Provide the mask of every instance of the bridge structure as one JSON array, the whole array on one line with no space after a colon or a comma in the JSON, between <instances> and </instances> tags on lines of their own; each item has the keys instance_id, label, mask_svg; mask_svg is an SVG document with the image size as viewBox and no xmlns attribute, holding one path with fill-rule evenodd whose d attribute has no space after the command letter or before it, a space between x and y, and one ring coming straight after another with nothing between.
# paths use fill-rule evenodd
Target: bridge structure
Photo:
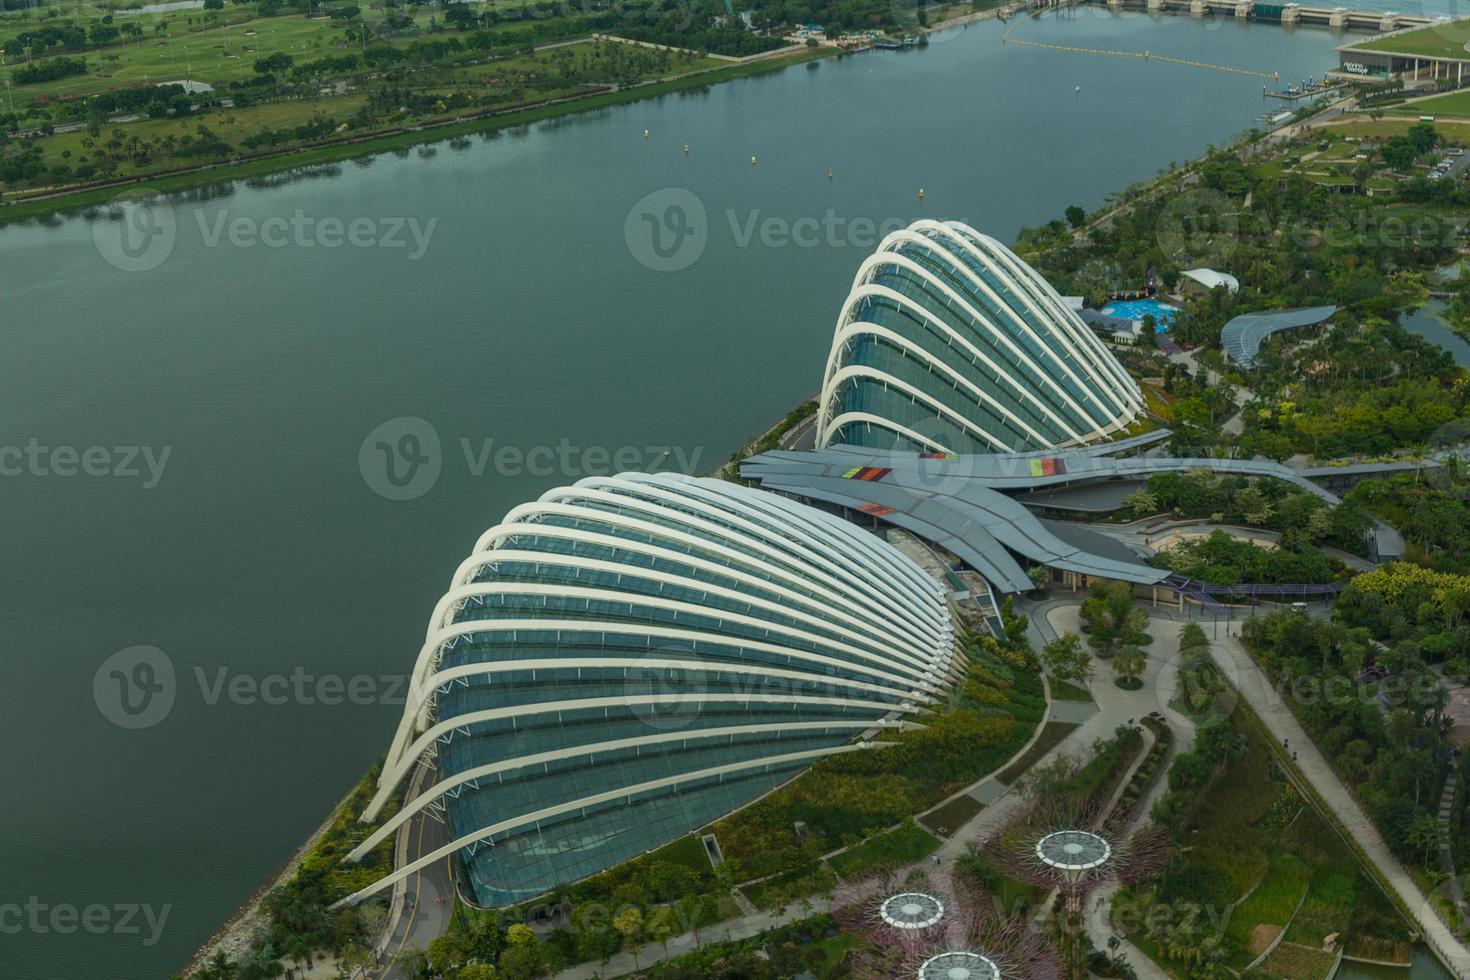
<instances>
[{"instance_id":1,"label":"bridge structure","mask_svg":"<svg viewBox=\"0 0 1470 980\"><path fill-rule=\"evenodd\" d=\"M1326 7L1311 6L1295 3L1269 3L1256 0L1081 0L1085 2L1116 9L1131 9L1155 12L1182 12L1196 17L1219 16L1279 23L1283 25L1314 25L1346 30L1361 30L1388 32L1406 28L1430 26L1444 19L1425 15L1348 8L1340 6Z\"/></svg>"}]
</instances>

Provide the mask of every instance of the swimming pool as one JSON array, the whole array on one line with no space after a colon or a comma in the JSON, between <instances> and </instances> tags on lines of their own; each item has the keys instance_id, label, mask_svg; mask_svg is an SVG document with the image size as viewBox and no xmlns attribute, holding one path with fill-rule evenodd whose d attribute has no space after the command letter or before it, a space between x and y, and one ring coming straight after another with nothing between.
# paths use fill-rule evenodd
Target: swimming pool
<instances>
[{"instance_id":1,"label":"swimming pool","mask_svg":"<svg viewBox=\"0 0 1470 980\"><path fill-rule=\"evenodd\" d=\"M1144 315L1151 314L1155 317L1157 333L1166 333L1174 316L1178 312L1178 308L1163 303L1153 298L1146 298L1137 300L1117 301L1102 308L1101 313L1130 320L1141 321Z\"/></svg>"}]
</instances>

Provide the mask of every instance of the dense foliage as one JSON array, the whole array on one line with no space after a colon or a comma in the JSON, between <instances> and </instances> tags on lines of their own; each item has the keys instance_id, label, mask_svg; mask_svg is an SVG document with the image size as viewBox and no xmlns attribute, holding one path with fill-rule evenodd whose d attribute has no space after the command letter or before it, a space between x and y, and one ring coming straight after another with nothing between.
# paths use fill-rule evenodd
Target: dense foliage
<instances>
[{"instance_id":1,"label":"dense foliage","mask_svg":"<svg viewBox=\"0 0 1470 980\"><path fill-rule=\"evenodd\" d=\"M11 71L11 78L15 84L24 85L57 80L74 75L87 73L86 60L66 57L22 64Z\"/></svg>"},{"instance_id":2,"label":"dense foliage","mask_svg":"<svg viewBox=\"0 0 1470 980\"><path fill-rule=\"evenodd\" d=\"M1439 480L1428 481L1405 475L1386 480L1370 480L1360 483L1348 496L1347 500L1382 519L1402 534L1409 549L1407 557L1414 561L1444 571L1470 573L1470 504L1463 495L1441 489ZM1458 477L1446 475L1446 482L1453 486L1459 483Z\"/></svg>"},{"instance_id":3,"label":"dense foliage","mask_svg":"<svg viewBox=\"0 0 1470 980\"><path fill-rule=\"evenodd\" d=\"M1118 206L1077 233L1063 220L1023 231L1017 249L1062 292L1084 296L1097 307L1118 290L1176 289L1182 269L1204 266L1236 276L1241 288L1185 295L1168 337L1194 351L1190 365L1141 346L1129 349L1130 369L1162 380L1163 404L1156 406L1175 430L1171 448L1177 454L1261 455L1280 460L1299 453L1325 458L1420 448L1451 420L1470 417L1470 387L1449 354L1398 326L1398 316L1425 303L1437 268L1456 259L1469 192L1462 180L1404 176L1391 182L1393 194L1340 194L1337 187L1310 180L1292 163L1318 148L1303 142L1214 151L1188 172L1180 170L1147 188L1129 188ZM1245 312L1333 304L1340 309L1324 329L1285 332L1270 339L1248 373L1222 360L1219 333L1229 319ZM1414 126L1407 136L1386 143L1391 156L1406 146L1417 161L1439 139L1432 127ZM1370 161L1352 178L1362 184L1382 165ZM1227 432L1224 424L1239 408L1239 426ZM1454 305L1463 319L1470 306L1463 298Z\"/></svg>"},{"instance_id":4,"label":"dense foliage","mask_svg":"<svg viewBox=\"0 0 1470 980\"><path fill-rule=\"evenodd\" d=\"M1198 580L1224 585L1247 583L1276 584L1311 584L1332 582L1336 576L1333 563L1317 549L1290 550L1286 548L1264 548L1217 530L1206 537L1185 541L1154 556L1152 564Z\"/></svg>"},{"instance_id":5,"label":"dense foliage","mask_svg":"<svg viewBox=\"0 0 1470 980\"><path fill-rule=\"evenodd\" d=\"M1327 543L1354 553L1362 553L1371 518L1351 499L1333 508L1320 498L1283 481L1220 474L1206 469L1160 473L1149 477L1144 497L1131 496L1127 502L1140 514L1168 512L1177 517L1257 527L1280 533L1282 546L1292 551L1301 551L1312 545Z\"/></svg>"},{"instance_id":6,"label":"dense foliage","mask_svg":"<svg viewBox=\"0 0 1470 980\"><path fill-rule=\"evenodd\" d=\"M1340 601L1336 621L1322 621L1286 611L1247 622L1241 634L1316 743L1374 817L1387 843L1404 860L1427 865L1438 838L1434 818L1445 774L1447 754L1446 688L1429 666L1451 654L1463 658L1470 646L1470 628L1457 637L1442 632L1444 610L1434 598L1446 584L1432 578L1436 573L1401 563L1358 576ZM1391 648L1375 642L1375 635L1393 638ZM1470 588L1458 593L1470 600Z\"/></svg>"}]
</instances>

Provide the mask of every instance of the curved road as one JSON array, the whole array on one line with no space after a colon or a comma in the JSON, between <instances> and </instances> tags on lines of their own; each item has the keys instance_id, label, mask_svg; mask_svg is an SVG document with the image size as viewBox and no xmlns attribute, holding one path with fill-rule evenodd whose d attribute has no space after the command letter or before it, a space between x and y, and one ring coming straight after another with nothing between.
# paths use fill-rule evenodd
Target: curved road
<instances>
[{"instance_id":1,"label":"curved road","mask_svg":"<svg viewBox=\"0 0 1470 980\"><path fill-rule=\"evenodd\" d=\"M450 857L423 869L408 879L402 912L393 923L378 968L367 975L369 980L411 980L395 962L401 954L415 947L425 949L431 940L447 932L454 901L454 888L450 874ZM407 835L407 860L412 861L447 844L449 840L445 824L433 813L424 811L410 820L399 833Z\"/></svg>"}]
</instances>

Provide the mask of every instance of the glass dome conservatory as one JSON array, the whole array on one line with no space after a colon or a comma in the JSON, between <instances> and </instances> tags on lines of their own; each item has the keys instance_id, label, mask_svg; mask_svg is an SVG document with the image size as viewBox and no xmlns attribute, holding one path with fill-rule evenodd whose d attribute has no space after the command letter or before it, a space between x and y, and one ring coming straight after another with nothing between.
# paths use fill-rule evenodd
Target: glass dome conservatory
<instances>
[{"instance_id":1,"label":"glass dome conservatory","mask_svg":"<svg viewBox=\"0 0 1470 980\"><path fill-rule=\"evenodd\" d=\"M860 268L839 315L820 395L817 446L847 445L943 453L1023 452L1084 444L1127 427L1145 403L1137 385L1082 320L1037 272L998 242L961 223L922 220L887 236Z\"/></svg>"},{"instance_id":2,"label":"glass dome conservatory","mask_svg":"<svg viewBox=\"0 0 1470 980\"><path fill-rule=\"evenodd\" d=\"M697 830L793 777L823 756L865 749L861 733L902 726L948 682L955 641L941 585L885 541L831 515L773 494L717 480L671 475L626 474L582 480L514 509L481 537L434 611L411 678L407 704L366 819L372 819L421 762L431 762L411 800L352 853L357 859L426 807L443 808L450 843L403 865L349 900L354 901L457 852L478 902L496 907L534 898Z\"/></svg>"}]
</instances>

